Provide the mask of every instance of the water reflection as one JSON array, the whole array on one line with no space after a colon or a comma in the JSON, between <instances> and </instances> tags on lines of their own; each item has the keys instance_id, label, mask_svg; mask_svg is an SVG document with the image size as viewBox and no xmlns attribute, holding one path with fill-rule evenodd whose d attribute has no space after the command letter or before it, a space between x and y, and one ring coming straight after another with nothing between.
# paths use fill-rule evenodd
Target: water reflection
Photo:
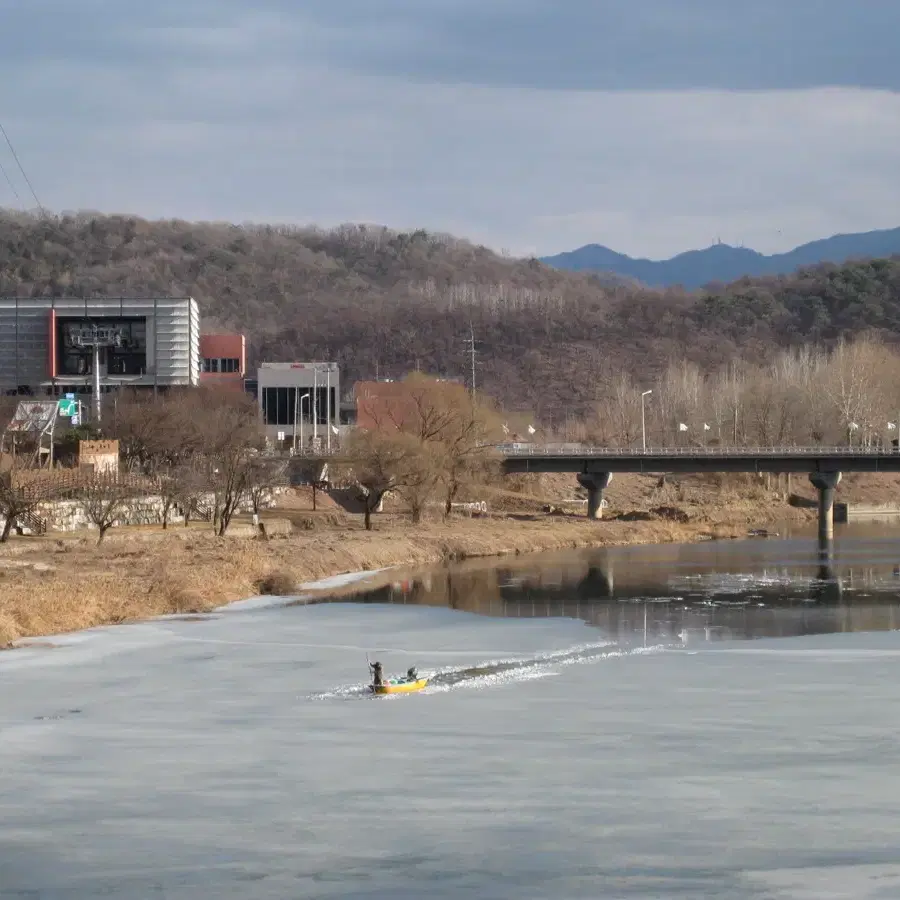
<instances>
[{"instance_id":1,"label":"water reflection","mask_svg":"<svg viewBox=\"0 0 900 900\"><path fill-rule=\"evenodd\" d=\"M849 526L837 543L817 547L814 536L655 547L611 548L540 555L501 562L480 561L449 566L354 597L360 602L403 603L446 607L492 616L519 617L568 617L580 619L621 643L645 644L781 637L852 631L894 630L900 623L900 532L880 529L873 534Z\"/></svg>"}]
</instances>

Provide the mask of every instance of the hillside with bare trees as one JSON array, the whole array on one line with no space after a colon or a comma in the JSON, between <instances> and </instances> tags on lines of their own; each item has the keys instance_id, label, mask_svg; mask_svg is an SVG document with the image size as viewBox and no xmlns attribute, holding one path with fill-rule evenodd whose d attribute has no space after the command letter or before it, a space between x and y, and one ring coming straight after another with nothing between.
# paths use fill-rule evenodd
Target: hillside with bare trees
<instances>
[{"instance_id":1,"label":"hillside with bare trees","mask_svg":"<svg viewBox=\"0 0 900 900\"><path fill-rule=\"evenodd\" d=\"M0 215L0 294L101 296L192 295L200 302L206 328L238 328L249 336L252 360L336 359L343 367L345 384L371 377L397 377L411 370L469 376L466 340L472 328L477 344L476 382L508 409L531 411L545 425L560 427L567 417L590 418L598 402L607 403L627 378L641 384L654 382L675 366L692 366L706 378L739 361L752 368L774 365L780 353L809 345L832 348L840 338L868 333L891 343L900 335L900 260L879 260L843 266L825 265L789 276L743 280L711 291L651 290L640 285L555 270L535 260L510 259L457 238L421 231L398 233L380 227L348 226L328 231L311 228L142 220L136 217L81 214L42 218L9 213Z\"/></svg>"}]
</instances>

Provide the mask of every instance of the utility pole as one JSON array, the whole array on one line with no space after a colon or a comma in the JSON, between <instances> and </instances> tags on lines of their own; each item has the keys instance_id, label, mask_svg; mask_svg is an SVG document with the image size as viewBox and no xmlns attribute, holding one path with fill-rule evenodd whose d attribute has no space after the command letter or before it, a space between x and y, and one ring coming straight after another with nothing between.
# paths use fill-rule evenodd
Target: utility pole
<instances>
[{"instance_id":1,"label":"utility pole","mask_svg":"<svg viewBox=\"0 0 900 900\"><path fill-rule=\"evenodd\" d=\"M470 320L470 337L463 341L467 346L470 357L470 387L472 400L474 405L476 393L476 344L479 343L474 337L474 327Z\"/></svg>"}]
</instances>

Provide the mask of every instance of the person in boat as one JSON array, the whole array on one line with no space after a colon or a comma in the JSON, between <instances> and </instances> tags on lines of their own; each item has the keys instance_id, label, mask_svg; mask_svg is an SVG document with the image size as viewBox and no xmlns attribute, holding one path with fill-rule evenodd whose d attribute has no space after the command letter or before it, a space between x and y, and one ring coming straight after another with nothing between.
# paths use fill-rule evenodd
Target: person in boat
<instances>
[{"instance_id":1,"label":"person in boat","mask_svg":"<svg viewBox=\"0 0 900 900\"><path fill-rule=\"evenodd\" d=\"M416 667L410 667L407 672L407 681L414 682L418 680L418 673Z\"/></svg>"},{"instance_id":2,"label":"person in boat","mask_svg":"<svg viewBox=\"0 0 900 900\"><path fill-rule=\"evenodd\" d=\"M384 685L385 681L383 674L383 668L380 662L377 661L369 665L372 670L373 676L373 684L376 686Z\"/></svg>"}]
</instances>

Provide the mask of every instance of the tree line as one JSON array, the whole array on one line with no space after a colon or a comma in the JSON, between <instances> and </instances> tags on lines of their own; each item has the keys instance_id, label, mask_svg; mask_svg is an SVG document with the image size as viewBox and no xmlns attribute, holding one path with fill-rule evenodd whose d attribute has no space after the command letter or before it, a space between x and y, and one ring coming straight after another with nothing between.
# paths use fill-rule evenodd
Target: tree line
<instances>
[{"instance_id":1,"label":"tree line","mask_svg":"<svg viewBox=\"0 0 900 900\"><path fill-rule=\"evenodd\" d=\"M0 294L99 296L193 295L200 302L205 328L239 329L248 335L251 362L330 358L341 364L344 385L378 376L398 378L411 371L469 376L465 341L473 330L477 341L476 384L506 409L530 413L552 430L564 427L566 416L584 419L623 377L653 382L684 361L708 377L736 360L749 367L770 367L779 354L809 345L831 349L841 340L872 332L890 344L900 333L900 259L865 261L840 266L825 264L790 275L749 279L692 292L676 289L655 290L613 277L557 271L535 260L511 259L447 235L362 226L331 229L142 220L136 217L84 214L40 218L12 213L0 215Z\"/></svg>"},{"instance_id":2,"label":"tree line","mask_svg":"<svg viewBox=\"0 0 900 900\"><path fill-rule=\"evenodd\" d=\"M703 446L858 446L867 448L888 447L900 432L900 353L877 337L865 336L854 341L840 340L832 347L804 346L780 351L762 365L736 359L709 373L687 359L672 362L656 378L638 379L624 373L603 388L591 416L556 431L553 437L586 440L608 447L640 447L645 437L651 447Z\"/></svg>"}]
</instances>

